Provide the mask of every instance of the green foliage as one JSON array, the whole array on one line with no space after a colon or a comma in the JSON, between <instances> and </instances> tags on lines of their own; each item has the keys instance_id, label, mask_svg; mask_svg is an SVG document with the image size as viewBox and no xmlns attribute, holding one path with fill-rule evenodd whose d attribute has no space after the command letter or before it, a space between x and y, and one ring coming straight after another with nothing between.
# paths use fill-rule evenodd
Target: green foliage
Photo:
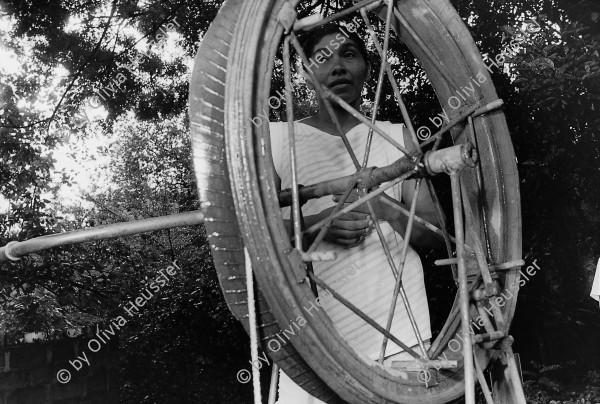
<instances>
[{"instance_id":1,"label":"green foliage","mask_svg":"<svg viewBox=\"0 0 600 404\"><path fill-rule=\"evenodd\" d=\"M67 327L73 328L87 326L93 321L98 321L99 319L84 315L78 312L73 313L72 307L63 308L58 303L55 295L47 290L40 288L35 288L31 293L16 294L6 303L5 307L1 310L2 314L0 321L0 329L2 333L14 337L22 337L23 333L32 332L42 332L51 337L62 336Z\"/></svg>"},{"instance_id":2,"label":"green foliage","mask_svg":"<svg viewBox=\"0 0 600 404\"><path fill-rule=\"evenodd\" d=\"M239 323L232 318L222 299L217 283L216 275L207 250L198 256L205 259L192 258L192 261L177 261L183 271L175 277L174 281L146 304L134 321L128 323L126 332L121 339L121 347L123 354L121 358L123 383L121 403L157 403L230 402L248 402L252 400L249 387L238 383L235 376L237 370L248 366L246 357L249 348L246 335Z\"/></svg>"},{"instance_id":3,"label":"green foliage","mask_svg":"<svg viewBox=\"0 0 600 404\"><path fill-rule=\"evenodd\" d=\"M600 148L598 133L600 118L599 56L600 32L592 17L598 18L599 9L596 4L585 17L578 21L565 17L541 21L545 41L526 41L523 49L513 60L514 89L513 104L508 111L508 120L512 130L522 183L524 250L529 257L540 259L544 276L526 287L520 300L522 304L516 319L515 328L520 334L516 341L523 341L533 330L537 347L532 340L518 345L526 348L532 357L545 363L565 362L571 358L578 358L580 364L587 363L589 367L597 366L600 360L600 351L594 342L600 334L597 309L588 295L591 287L591 278L600 246L595 236L600 229L598 215L600 200L597 192L598 176L593 174L593 167L597 167ZM581 2L580 7L588 6L585 2Z\"/></svg>"},{"instance_id":4,"label":"green foliage","mask_svg":"<svg viewBox=\"0 0 600 404\"><path fill-rule=\"evenodd\" d=\"M120 307L112 313L117 316L129 302L135 300L160 270L169 266L168 262L176 259L182 269L166 287L160 290L127 325L121 336L123 389L121 400L125 403L184 403L205 400L212 402L227 402L250 401L250 387L239 384L235 378L237 370L247 365L247 337L240 324L233 319L222 297L204 229L201 225L194 228L177 228L139 236L127 242L133 253L137 250L135 272L131 262L123 263L119 271ZM183 116L172 116L161 121L138 122L125 117L115 125L115 143L107 152L111 154L111 165L105 168L110 175L111 190L93 197L104 206L110 206L114 212L105 212L112 217L115 213L131 218L143 218L190 211L198 208L197 192L192 173L189 138L186 131L187 121Z\"/></svg>"},{"instance_id":5,"label":"green foliage","mask_svg":"<svg viewBox=\"0 0 600 404\"><path fill-rule=\"evenodd\" d=\"M590 371L583 377L571 384L567 385L561 385L553 381L557 378L553 373L560 371L569 370L571 366L554 365L550 366L542 366L532 362L533 370L525 373L524 387L526 395L527 402L534 404L590 404L597 403L600 399L600 373L597 371Z\"/></svg>"}]
</instances>

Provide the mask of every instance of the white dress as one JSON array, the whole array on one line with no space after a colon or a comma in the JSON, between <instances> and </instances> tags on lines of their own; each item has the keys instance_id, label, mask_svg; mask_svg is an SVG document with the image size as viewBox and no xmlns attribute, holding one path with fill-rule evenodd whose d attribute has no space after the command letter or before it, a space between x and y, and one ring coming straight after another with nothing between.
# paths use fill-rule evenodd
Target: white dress
<instances>
[{"instance_id":1,"label":"white dress","mask_svg":"<svg viewBox=\"0 0 600 404\"><path fill-rule=\"evenodd\" d=\"M375 230L358 247L348 248L323 241L316 251L327 250L336 252L338 260L313 263L314 274L385 328L395 284L395 279ZM298 182L307 185L355 173L355 167L340 137L334 136L301 122L295 122L297 165ZM333 298L324 299L323 308L339 331L355 349L375 360L379 357L383 336L344 306ZM415 251L409 246L402 278L404 287L423 340L431 339L430 321L421 260ZM281 189L291 188L291 174L287 122L270 123L273 160L275 168L281 180ZM374 132L368 165L380 167L390 164L405 155ZM305 392L282 373L279 386L279 404L298 404L323 403ZM403 302L398 298L391 332L408 346L417 345L417 339L411 326ZM360 124L349 131L346 135L359 161L363 161L368 129L366 125ZM398 269L404 239L385 221L379 222ZM335 205L330 195L309 201L301 208L304 216L316 214ZM376 122L379 126L394 138L399 144L404 145L403 125L386 122ZM389 195L400 202L402 195L402 183L385 191ZM400 347L389 340L385 358L403 351ZM284 218L290 218L290 208L283 208L282 213Z\"/></svg>"}]
</instances>

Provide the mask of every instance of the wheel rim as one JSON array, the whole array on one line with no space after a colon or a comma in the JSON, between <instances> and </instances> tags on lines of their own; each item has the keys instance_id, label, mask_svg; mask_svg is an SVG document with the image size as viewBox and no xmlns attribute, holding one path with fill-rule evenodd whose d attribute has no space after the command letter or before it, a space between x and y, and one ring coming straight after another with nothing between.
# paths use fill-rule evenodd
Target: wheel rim
<instances>
[{"instance_id":1,"label":"wheel rim","mask_svg":"<svg viewBox=\"0 0 600 404\"><path fill-rule=\"evenodd\" d=\"M195 171L207 234L215 266L226 303L233 314L249 333L248 314L248 296L246 288L244 249L232 198L232 190L225 158L224 107L224 97L225 75L232 32L239 17L242 0L226 0L217 17L208 30L198 50L190 85L190 129ZM281 368L290 374L316 397L328 403L339 403L337 395L326 386L302 359L290 344L276 353L270 353L270 359L278 363ZM282 331L258 289L257 293L256 310L260 337L264 338Z\"/></svg>"},{"instance_id":2,"label":"wheel rim","mask_svg":"<svg viewBox=\"0 0 600 404\"><path fill-rule=\"evenodd\" d=\"M268 165L256 151L263 147L262 138L268 143L268 133L264 127L254 128L249 121L267 100L273 56L283 30L271 19L267 21L264 16L278 14L283 2L274 1L260 4L250 2L245 5L242 13L252 26L242 24L235 33L231 62L241 67L228 77L226 99L235 101L227 108L226 125L229 134L228 156L233 183L239 185L241 191L235 195L237 212L241 220L245 243L255 260L256 276L268 302L281 325L303 313L300 308L308 305L313 298L309 289L295 286L303 274L303 265L298 253L290 247L281 224L266 219L280 215L273 189L273 182ZM291 342L321 377L348 402L441 402L460 396L463 390L460 369L441 381L439 388L424 390L421 382L403 384L398 382L401 375L374 364L365 367L365 360L351 351L325 316L318 316L311 325L303 327L303 333ZM490 245L498 247L491 250L491 262L502 263L520 258L520 226L514 226L519 220L518 183L513 159L511 164L512 151L502 112L495 112L475 121L478 148L482 156L481 167L485 169L486 192L484 205L494 221L486 234ZM438 19L438 30L427 37L432 20L411 18L415 32L423 41L432 43L450 30L450 38L465 37L466 29L448 4L440 2L402 2L399 12L404 16L429 15ZM440 99L448 99L453 90L444 79L445 66L435 66L434 59L414 40L409 37L403 40L419 59L432 82ZM461 48L466 59L452 61L465 68L462 79L485 69L467 32ZM480 94L484 103L495 100L496 96L493 86L484 86ZM513 287L518 281L518 270L505 275L504 288ZM509 324L517 298L511 298L505 306L503 312ZM254 54L266 43L271 52L262 61L256 60ZM468 133L464 130L454 136L456 142L465 141ZM469 184L476 183L474 175L463 174L463 181ZM477 207L478 197L468 186L466 191ZM345 352L344 358L330 358L339 347ZM446 323L447 330L456 329L458 322L458 318ZM484 368L488 359L482 350L479 358ZM439 336L434 345L454 333L448 332ZM256 100L250 97L238 98L236 93L257 95ZM443 46L432 50L444 56ZM376 378L375 388L365 381ZM267 179L257 187L257 178ZM487 83L492 83L484 70ZM516 232L508 232L508 228L516 228ZM256 82L246 79L255 76ZM454 115L461 114L458 108ZM407 393L407 386L413 391Z\"/></svg>"}]
</instances>

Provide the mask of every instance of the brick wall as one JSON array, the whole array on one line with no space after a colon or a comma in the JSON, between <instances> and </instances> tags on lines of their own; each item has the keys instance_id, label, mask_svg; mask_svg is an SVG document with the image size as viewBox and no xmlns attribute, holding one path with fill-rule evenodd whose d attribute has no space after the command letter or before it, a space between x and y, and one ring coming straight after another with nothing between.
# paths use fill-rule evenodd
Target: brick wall
<instances>
[{"instance_id":1,"label":"brick wall","mask_svg":"<svg viewBox=\"0 0 600 404\"><path fill-rule=\"evenodd\" d=\"M81 337L38 343L0 346L0 404L119 404L119 379L119 370L118 340L114 337L96 353L90 353L87 344L90 338ZM85 365L81 370L77 371L69 364L69 360L75 359L82 351L86 352L90 366ZM67 369L71 374L71 380L63 385L57 381L57 372L62 369Z\"/></svg>"}]
</instances>

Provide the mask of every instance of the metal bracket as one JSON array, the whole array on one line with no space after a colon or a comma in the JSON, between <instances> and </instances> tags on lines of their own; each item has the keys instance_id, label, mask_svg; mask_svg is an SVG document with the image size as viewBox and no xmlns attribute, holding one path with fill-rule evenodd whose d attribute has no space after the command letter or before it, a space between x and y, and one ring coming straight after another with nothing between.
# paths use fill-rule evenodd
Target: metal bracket
<instances>
[{"instance_id":1,"label":"metal bracket","mask_svg":"<svg viewBox=\"0 0 600 404\"><path fill-rule=\"evenodd\" d=\"M297 13L294 7L289 2L285 2L281 8L277 16L278 21L284 28L284 33L288 34L296 21Z\"/></svg>"},{"instance_id":2,"label":"metal bracket","mask_svg":"<svg viewBox=\"0 0 600 404\"><path fill-rule=\"evenodd\" d=\"M331 251L316 251L309 253L305 252L301 252L301 257L304 262L312 262L331 261L336 260L337 257L335 252Z\"/></svg>"},{"instance_id":3,"label":"metal bracket","mask_svg":"<svg viewBox=\"0 0 600 404\"><path fill-rule=\"evenodd\" d=\"M493 101L474 111L471 116L474 118L487 113L493 111L502 107L504 103L502 99L498 99L494 101Z\"/></svg>"},{"instance_id":4,"label":"metal bracket","mask_svg":"<svg viewBox=\"0 0 600 404\"><path fill-rule=\"evenodd\" d=\"M305 262L303 255L296 248L292 247L284 251L284 254L287 255L290 262L301 262L301 265L292 265L293 276L298 284L303 284L308 279L304 262Z\"/></svg>"}]
</instances>

